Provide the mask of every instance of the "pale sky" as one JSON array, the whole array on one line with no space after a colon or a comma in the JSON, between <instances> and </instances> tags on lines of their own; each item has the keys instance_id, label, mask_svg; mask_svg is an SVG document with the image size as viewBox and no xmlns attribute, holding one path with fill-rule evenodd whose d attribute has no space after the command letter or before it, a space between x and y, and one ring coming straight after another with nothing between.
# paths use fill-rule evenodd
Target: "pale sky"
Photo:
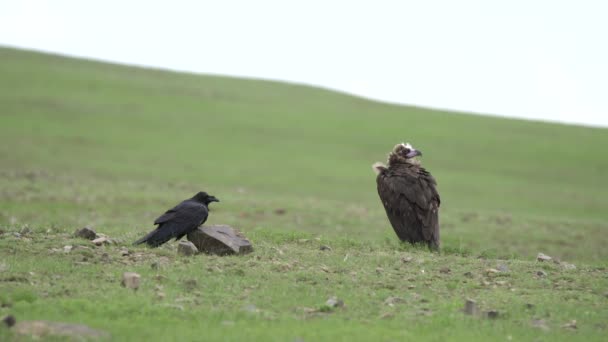
<instances>
[{"instance_id":1,"label":"pale sky","mask_svg":"<svg viewBox=\"0 0 608 342\"><path fill-rule=\"evenodd\" d=\"M269 79L316 85L383 101L447 109L608 127L608 0L521 0L499 1L486 0L366 1L298 1L278 0L156 1L0 0L0 45L19 47L123 63L195 72Z\"/></svg>"}]
</instances>

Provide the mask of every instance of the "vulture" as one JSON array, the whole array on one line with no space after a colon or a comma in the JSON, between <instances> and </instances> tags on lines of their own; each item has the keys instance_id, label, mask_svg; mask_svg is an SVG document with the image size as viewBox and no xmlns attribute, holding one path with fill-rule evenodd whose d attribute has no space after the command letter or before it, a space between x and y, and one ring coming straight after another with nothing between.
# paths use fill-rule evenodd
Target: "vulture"
<instances>
[{"instance_id":1,"label":"vulture","mask_svg":"<svg viewBox=\"0 0 608 342\"><path fill-rule=\"evenodd\" d=\"M158 247L173 238L178 240L204 223L209 215L208 207L211 202L219 202L219 199L204 192L198 192L196 195L189 199L183 201L157 218L153 223L159 226L147 235L133 243L135 245L146 242L150 247Z\"/></svg>"},{"instance_id":2,"label":"vulture","mask_svg":"<svg viewBox=\"0 0 608 342\"><path fill-rule=\"evenodd\" d=\"M388 157L388 166L378 162L372 165L374 171L377 175L376 180L378 193L390 222L399 239L414 244L423 243L433 250L437 250L440 245L440 239L438 213L440 202L440 198L436 186L436 181L432 175L422 167L417 157L422 155L421 151L415 149L408 143L396 144Z\"/></svg>"}]
</instances>

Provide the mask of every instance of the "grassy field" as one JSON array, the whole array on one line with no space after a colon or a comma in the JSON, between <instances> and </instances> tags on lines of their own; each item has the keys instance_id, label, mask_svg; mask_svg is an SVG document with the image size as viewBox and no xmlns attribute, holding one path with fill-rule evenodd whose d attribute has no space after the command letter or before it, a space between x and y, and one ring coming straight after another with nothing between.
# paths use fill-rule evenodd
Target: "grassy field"
<instances>
[{"instance_id":1,"label":"grassy field","mask_svg":"<svg viewBox=\"0 0 608 342\"><path fill-rule=\"evenodd\" d=\"M84 324L109 332L114 340L267 340L288 341L351 340L602 340L608 329L608 186L606 186L608 130L469 115L378 103L310 87L273 82L194 75L98 63L0 47L0 316L11 313L19 320L46 320ZM436 176L442 198L441 218L443 247L439 254L398 243L378 199L371 164L383 160L396 142L408 141L424 152L423 165ZM152 222L161 212L202 189L222 199L213 205L208 223L225 223L241 229L254 243L255 253L241 257L177 257L175 242L154 250L129 244L152 228ZM86 224L118 241L114 246L96 247L71 235ZM476 299L481 311L498 310L498 319L467 316L461 312L466 298ZM141 288L136 292L120 286L121 275L128 270L142 274ZM535 261L539 251L577 266ZM330 309L323 304L332 295L344 300L345 307ZM0 338L24 339L0 326ZM576 319L577 329L562 326ZM66 253L63 246L83 246Z\"/></svg>"}]
</instances>

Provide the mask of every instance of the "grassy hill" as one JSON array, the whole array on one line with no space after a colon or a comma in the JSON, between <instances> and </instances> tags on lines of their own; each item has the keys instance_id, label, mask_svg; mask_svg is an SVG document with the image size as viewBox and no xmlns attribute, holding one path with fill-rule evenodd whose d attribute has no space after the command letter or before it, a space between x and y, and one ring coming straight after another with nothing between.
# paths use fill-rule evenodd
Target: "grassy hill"
<instances>
[{"instance_id":1,"label":"grassy hill","mask_svg":"<svg viewBox=\"0 0 608 342\"><path fill-rule=\"evenodd\" d=\"M10 306L0 311L27 318L81 321L130 338L196 338L198 325L213 339L242 339L247 335L266 340L373 338L396 339L411 337L479 339L514 336L529 340L543 333L552 338L600 338L606 329L605 267L608 254L608 187L603 180L608 171L608 130L444 112L413 107L389 105L310 87L275 82L186 74L100 63L0 47L0 229L1 290ZM437 177L442 200L441 211L443 254L433 254L398 244L377 197L371 163L383 160L396 142L408 141L424 152L423 165ZM226 223L238 227L256 243L256 254L242 258L175 258L175 243L157 250L131 248L142 256L123 264L117 251L152 228L151 223L159 213L199 190L205 190L222 199L213 209L208 223ZM75 229L88 224L120 241L119 245L80 253L54 254L53 248L86 243L69 237ZM510 313L498 321L467 319L458 310L467 295ZM308 315L300 308L320 305L332 294L344 297L348 308L327 314ZM116 284L125 269L141 272L145 285L134 295ZM539 251L577 264L578 268L567 272L558 266L532 262ZM575 333L559 328L559 319L586 321ZM490 279L485 269L507 263L511 272ZM535 318L552 321L549 333L527 325ZM389 296L407 297L407 304L388 306L382 303ZM154 301L155 285L164 287L166 303ZM168 258L168 267L153 271L149 265L160 258ZM534 301L539 311L531 313L523 309L527 301ZM319 243L332 246L331 254L318 252ZM160 273L169 281L157 285L151 279ZM184 288L184 281L195 279L197 290ZM30 237L13 236L27 225ZM546 269L550 277L535 276L538 268ZM100 262L103 253L109 254L113 262ZM166 304L185 306L185 311L161 305ZM462 275L469 270L475 274L473 280ZM162 330L161 325L175 326L177 330ZM399 261L410 256L415 264ZM241 308L254 304L253 313ZM433 314L417 315L423 308Z\"/></svg>"}]
</instances>

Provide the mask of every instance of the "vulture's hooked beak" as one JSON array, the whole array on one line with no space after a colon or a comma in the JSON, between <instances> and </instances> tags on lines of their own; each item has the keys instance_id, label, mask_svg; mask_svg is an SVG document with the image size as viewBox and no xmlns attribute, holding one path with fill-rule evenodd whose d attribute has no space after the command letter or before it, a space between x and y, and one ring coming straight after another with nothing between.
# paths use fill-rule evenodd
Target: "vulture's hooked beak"
<instances>
[{"instance_id":1,"label":"vulture's hooked beak","mask_svg":"<svg viewBox=\"0 0 608 342\"><path fill-rule=\"evenodd\" d=\"M418 150L412 149L411 151L406 154L406 158L412 158L418 156L422 156L422 152Z\"/></svg>"}]
</instances>

